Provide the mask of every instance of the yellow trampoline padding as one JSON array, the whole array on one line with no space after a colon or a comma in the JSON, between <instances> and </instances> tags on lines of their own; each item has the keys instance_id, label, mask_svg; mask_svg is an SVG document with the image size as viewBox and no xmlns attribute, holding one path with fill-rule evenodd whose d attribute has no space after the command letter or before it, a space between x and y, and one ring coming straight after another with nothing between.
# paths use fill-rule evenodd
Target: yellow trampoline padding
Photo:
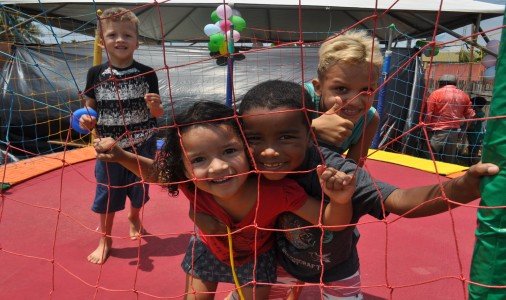
<instances>
[{"instance_id":1,"label":"yellow trampoline padding","mask_svg":"<svg viewBox=\"0 0 506 300\"><path fill-rule=\"evenodd\" d=\"M469 167L426 159L415 157L397 153L382 151L384 150L369 149L368 154L368 159L371 159L390 163L405 166L432 173L446 176L453 177L452 174L462 174L463 170L464 171L470 168Z\"/></svg>"},{"instance_id":2,"label":"yellow trampoline padding","mask_svg":"<svg viewBox=\"0 0 506 300\"><path fill-rule=\"evenodd\" d=\"M9 183L11 186L43 174L56 169L73 164L93 159L96 157L96 153L92 145L87 147L36 157L19 161L14 163L10 163L0 167L0 181L3 183ZM372 159L413 168L436 174L437 173L451 178L460 176L468 167L420 158L410 156L381 150L370 149L368 153L368 159Z\"/></svg>"},{"instance_id":3,"label":"yellow trampoline padding","mask_svg":"<svg viewBox=\"0 0 506 300\"><path fill-rule=\"evenodd\" d=\"M0 167L0 181L3 183L9 183L11 186L35 177L56 169L73 164L93 159L96 157L96 152L92 146L81 148L35 157L4 165L5 166Z\"/></svg>"}]
</instances>

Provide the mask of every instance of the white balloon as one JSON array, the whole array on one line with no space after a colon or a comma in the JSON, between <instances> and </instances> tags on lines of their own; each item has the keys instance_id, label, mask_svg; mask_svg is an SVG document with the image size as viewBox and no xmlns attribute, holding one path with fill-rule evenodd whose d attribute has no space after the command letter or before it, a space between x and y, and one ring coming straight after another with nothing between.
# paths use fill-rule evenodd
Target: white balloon
<instances>
[{"instance_id":1,"label":"white balloon","mask_svg":"<svg viewBox=\"0 0 506 300\"><path fill-rule=\"evenodd\" d=\"M208 36L210 36L221 31L220 27L215 24L207 24L204 28L204 33Z\"/></svg>"}]
</instances>

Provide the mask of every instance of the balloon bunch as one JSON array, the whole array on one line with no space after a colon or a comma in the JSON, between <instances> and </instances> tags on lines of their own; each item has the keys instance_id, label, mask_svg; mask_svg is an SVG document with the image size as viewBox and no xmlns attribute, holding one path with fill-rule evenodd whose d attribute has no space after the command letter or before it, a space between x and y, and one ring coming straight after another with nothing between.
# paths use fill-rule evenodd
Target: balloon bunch
<instances>
[{"instance_id":1,"label":"balloon bunch","mask_svg":"<svg viewBox=\"0 0 506 300\"><path fill-rule=\"evenodd\" d=\"M242 18L240 13L236 10L227 5L221 4L211 13L211 20L215 23L207 24L204 28L204 32L209 38L208 48L211 52L211 56L218 54L224 55L228 53L229 50L227 41L232 38L234 42L238 42L241 37L240 32L246 28L246 21Z\"/></svg>"},{"instance_id":2,"label":"balloon bunch","mask_svg":"<svg viewBox=\"0 0 506 300\"><path fill-rule=\"evenodd\" d=\"M496 71L496 64L497 60L495 56L491 55L487 55L482 58L482 65L486 68L483 74L483 78L486 80L494 80ZM495 53L498 53L500 42L497 40L490 40L486 45L486 49L487 49Z\"/></svg>"}]
</instances>

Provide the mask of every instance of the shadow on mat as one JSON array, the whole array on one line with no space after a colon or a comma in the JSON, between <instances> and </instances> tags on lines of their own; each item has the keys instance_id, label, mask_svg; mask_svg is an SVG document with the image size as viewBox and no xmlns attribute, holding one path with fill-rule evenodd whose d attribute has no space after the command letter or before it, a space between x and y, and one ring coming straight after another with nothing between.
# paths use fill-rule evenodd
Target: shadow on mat
<instances>
[{"instance_id":1,"label":"shadow on mat","mask_svg":"<svg viewBox=\"0 0 506 300\"><path fill-rule=\"evenodd\" d=\"M137 258L139 258L139 269L143 271L150 271L154 269L154 266L152 257L163 257L176 256L185 253L191 236L191 234L181 234L176 237L163 237L150 235L141 237L145 243L138 247L139 246L123 248L112 248L110 256L125 259L135 259L128 264L135 265L138 263ZM181 263L179 261L177 265Z\"/></svg>"}]
</instances>

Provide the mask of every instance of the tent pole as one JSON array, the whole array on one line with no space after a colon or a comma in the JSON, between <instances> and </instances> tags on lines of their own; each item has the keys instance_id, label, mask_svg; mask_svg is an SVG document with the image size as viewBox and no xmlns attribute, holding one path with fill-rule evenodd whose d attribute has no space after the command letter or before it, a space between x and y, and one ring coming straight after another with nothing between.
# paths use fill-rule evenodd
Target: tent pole
<instances>
[{"instance_id":1,"label":"tent pole","mask_svg":"<svg viewBox=\"0 0 506 300\"><path fill-rule=\"evenodd\" d=\"M97 21L97 28L95 33L94 50L93 65L98 65L102 63L102 48L100 47L101 39L100 18L102 12L99 8L97 11L98 20Z\"/></svg>"},{"instance_id":2,"label":"tent pole","mask_svg":"<svg viewBox=\"0 0 506 300\"><path fill-rule=\"evenodd\" d=\"M385 119L383 113L385 102L386 90L386 86L385 82L388 77L389 70L390 68L390 64L392 53L391 49L393 37L393 31L396 25L392 24L389 27L389 35L387 47L385 53L380 85L383 85L380 90L379 93L377 107L377 111L379 115L380 119L380 123L374 137L371 147L373 149L378 149L380 142L380 137L383 123Z\"/></svg>"},{"instance_id":3,"label":"tent pole","mask_svg":"<svg viewBox=\"0 0 506 300\"><path fill-rule=\"evenodd\" d=\"M233 66L234 58L232 54L234 53L234 44L233 35L234 25L232 24L231 23L229 33L230 31L230 35L228 38L228 45L227 49L228 54L227 61L227 76L226 97L226 105L230 107L232 107L232 88L233 84L232 80L233 72Z\"/></svg>"},{"instance_id":4,"label":"tent pole","mask_svg":"<svg viewBox=\"0 0 506 300\"><path fill-rule=\"evenodd\" d=\"M404 133L411 129L411 124L413 123L415 108L415 102L416 94L418 90L419 82L419 76L420 62L421 58L416 56L415 60L414 79L413 77L412 84L410 98L409 106L406 120L404 126L403 133ZM409 137L408 135L405 135L403 139L403 147L401 153L406 154Z\"/></svg>"}]
</instances>

